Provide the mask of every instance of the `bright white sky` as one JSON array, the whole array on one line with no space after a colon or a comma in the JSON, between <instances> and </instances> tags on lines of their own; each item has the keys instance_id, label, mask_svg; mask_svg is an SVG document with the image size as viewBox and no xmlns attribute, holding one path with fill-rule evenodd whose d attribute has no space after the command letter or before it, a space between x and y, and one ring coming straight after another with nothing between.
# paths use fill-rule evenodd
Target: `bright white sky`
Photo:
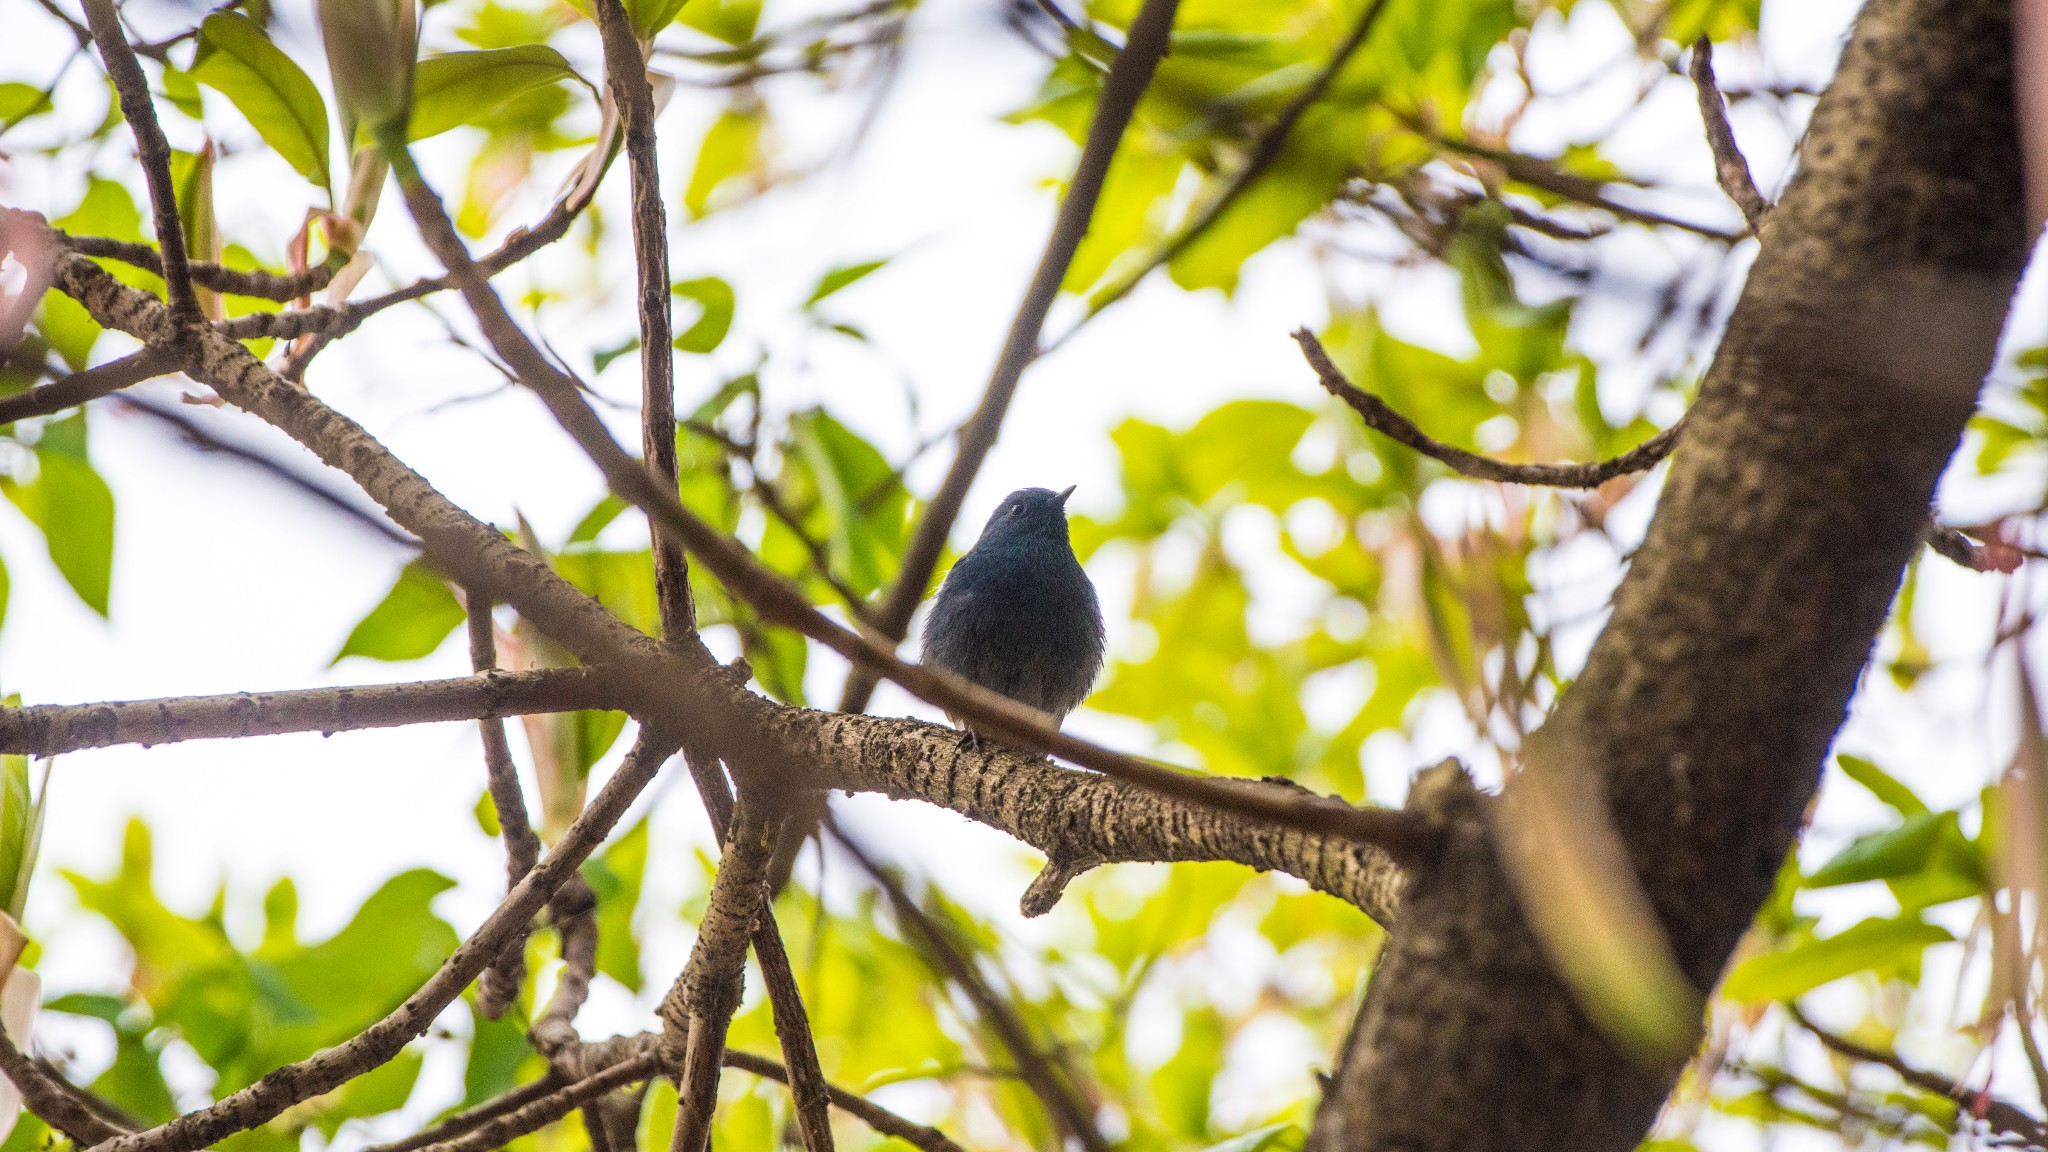
<instances>
[{"instance_id":1,"label":"bright white sky","mask_svg":"<svg viewBox=\"0 0 2048 1152\"><path fill-rule=\"evenodd\" d=\"M996 122L1033 92L1045 63L1000 30L993 0L930 0L916 17L905 67L859 158L674 236L675 277L721 274L739 289L739 322L712 366L688 357L678 367L682 406L772 349L765 383L782 412L820 401L898 456L972 409L1054 209L1043 180L1071 161L1071 147L1048 128ZM194 455L145 421L102 406L94 411L94 458L120 501L112 623L94 617L57 579L36 532L10 508L0 512L0 548L14 587L0 647L0 685L32 702L70 702L462 675L468 667L459 639L419 665L326 664L352 625L387 589L401 553L244 467ZM76 913L60 867L102 875L114 866L125 820L142 813L155 828L159 885L175 904L196 910L226 878L232 912L252 918L263 886L283 872L298 879L305 936L325 935L384 877L423 864L462 882L439 906L462 928L475 924L502 893L502 858L470 818L482 781L473 726L441 727L84 752L61 759L28 925L50 948L39 967L52 991L110 987L125 974L126 952L102 925ZM1234 301L1153 282L1030 373L962 521L965 539L1010 488L1078 483L1077 508L1110 511L1117 463L1106 432L1127 414L1182 425L1227 397L1321 398L1285 333L1327 315L1330 287L1296 244L1253 260ZM536 403L515 390L460 405L500 383L470 355L436 340L437 323L418 310L389 313L316 364L311 382L472 513L505 524L521 513L557 541L601 493L596 477ZM1894 697L1864 698L1842 747L1875 750L1935 803L1963 801L1993 775L2006 742L1989 735L1980 660L1942 677L1943 713L1885 714ZM896 859L944 866L949 891L1022 933L1014 902L1029 873L1027 852L942 812L869 799L840 807L853 826ZM1581 4L1572 26L1537 37L1536 81L1552 91L1607 70L1561 113L1528 120L1517 143L1540 151L1605 122L1641 78L1623 66L1629 41L1604 5ZM230 236L275 259L313 194L209 93L209 108L230 151L216 182ZM1700 188L1680 209L1697 218L1736 219L1715 191L1689 88L1668 80L1620 134L1623 165ZM1848 0L1767 3L1761 54L1724 52L1723 83L1824 81L1855 5ZM1462 335L1449 282L1375 265L1345 273L1342 292L1375 297L1403 334L1453 348ZM1921 594L1937 655L1985 652L1997 580L1932 564ZM632 334L628 260L615 252L600 308L544 312L540 328L574 363ZM661 787L649 888L655 907L675 907L705 833L693 797ZM891 265L833 301L830 311L872 335L880 357L787 319L825 268L885 255ZM1398 802L1412 767L1472 749L1466 732L1432 718L1416 741L1376 739L1369 768L1374 800ZM4 0L10 34L0 78L45 82L70 43L25 0ZM859 112L848 99L792 98L775 104L791 165L811 163ZM1737 106L1735 127L1767 191L1783 178L1792 137L1761 104ZM0 200L56 215L70 208L75 171L0 164ZM683 88L663 120L665 172L677 184L719 96ZM392 199L371 237L387 278L401 283L431 268ZM1829 787L1816 826L1823 852L1882 816L1852 784ZM1610 557L1596 555L1542 573L1561 605L1596 602L1613 577ZM1588 307L1577 335L1594 352L1618 350L1641 301L1624 297ZM651 1008L606 985L584 1018L589 1031L645 1027ZM245 416L193 407L188 412L238 439L312 462ZM1612 252L1645 282L1664 276L1686 249L1659 241ZM645 965L656 983L685 959L687 931L654 932ZM1081 713L1075 730L1141 751L1148 736L1139 726ZM287 47L317 76L322 60L301 5L281 5L302 35ZM59 106L96 118L104 100L77 68ZM1094 574L1116 614L1129 574L1108 556ZM628 356L599 385L623 401L638 393ZM913 485L928 492L947 458L942 447L911 472ZM838 664L815 657L819 699L835 697ZM622 230L624 177L615 173L602 202ZM93 160L107 174L129 173L133 158L115 147ZM922 713L891 688L876 710ZM429 168L452 191L463 158ZM1963 517L2000 506L1959 491ZM1853 898L1834 907L1845 923L1872 910ZM599 76L593 35L577 62ZM508 219L534 219L546 205L535 199Z\"/></svg>"}]
</instances>

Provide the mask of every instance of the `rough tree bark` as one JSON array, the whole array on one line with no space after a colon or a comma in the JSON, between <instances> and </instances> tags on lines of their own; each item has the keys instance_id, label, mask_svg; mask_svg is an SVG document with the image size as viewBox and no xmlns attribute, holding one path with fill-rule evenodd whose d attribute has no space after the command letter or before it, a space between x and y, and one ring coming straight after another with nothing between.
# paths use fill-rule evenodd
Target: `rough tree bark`
<instances>
[{"instance_id":1,"label":"rough tree bark","mask_svg":"<svg viewBox=\"0 0 2048 1152\"><path fill-rule=\"evenodd\" d=\"M1693 412L1654 521L1586 667L1528 751L1535 766L1572 759L1603 781L1617 829L1684 974L1703 991L1712 985L1769 891L1818 783L1819 771L1925 521L1933 487L1970 414L2027 251L2014 109L2011 0L1874 0L1864 11L1802 147L1800 172L1762 231L1760 255ZM1639 1142L1677 1074L1627 1060L1577 1007L1533 938L1485 830L1492 802L1471 795L1448 809L1451 833L1442 856L1416 873L1316 1127L1318 1149L1629 1149Z\"/></svg>"}]
</instances>

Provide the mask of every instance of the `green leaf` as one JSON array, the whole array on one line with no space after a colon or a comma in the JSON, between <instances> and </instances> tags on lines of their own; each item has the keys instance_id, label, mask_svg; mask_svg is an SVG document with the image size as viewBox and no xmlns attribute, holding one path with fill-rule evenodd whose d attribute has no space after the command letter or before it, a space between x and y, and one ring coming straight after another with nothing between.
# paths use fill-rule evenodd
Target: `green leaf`
<instances>
[{"instance_id":1,"label":"green leaf","mask_svg":"<svg viewBox=\"0 0 2048 1152\"><path fill-rule=\"evenodd\" d=\"M609 844L604 851L584 865L584 873L597 899L598 950L596 970L612 977L637 994L641 990L640 945L633 924L642 889L649 844L649 824L645 817Z\"/></svg>"},{"instance_id":2,"label":"green leaf","mask_svg":"<svg viewBox=\"0 0 2048 1152\"><path fill-rule=\"evenodd\" d=\"M1906 817L1925 815L1930 810L1909 788L1866 758L1838 752L1836 758L1837 764L1845 775L1868 790L1878 799Z\"/></svg>"},{"instance_id":3,"label":"green leaf","mask_svg":"<svg viewBox=\"0 0 2048 1152\"><path fill-rule=\"evenodd\" d=\"M0 129L10 128L32 115L52 110L53 106L47 94L40 89L28 84L19 82L0 83Z\"/></svg>"},{"instance_id":4,"label":"green leaf","mask_svg":"<svg viewBox=\"0 0 2048 1152\"><path fill-rule=\"evenodd\" d=\"M193 79L221 91L242 112L266 143L304 177L331 195L329 152L330 132L326 103L303 70L271 42L258 23L236 12L215 12L202 23L198 49L190 73Z\"/></svg>"},{"instance_id":5,"label":"green leaf","mask_svg":"<svg viewBox=\"0 0 2048 1152\"><path fill-rule=\"evenodd\" d=\"M464 1107L472 1107L499 1096L518 1086L520 1066L536 1055L527 1040L525 1025L511 1012L493 1021L476 1012L472 1006L473 1029L464 1075ZM656 1083L666 1083L666 1079L658 1079Z\"/></svg>"},{"instance_id":6,"label":"green leaf","mask_svg":"<svg viewBox=\"0 0 2048 1152\"><path fill-rule=\"evenodd\" d=\"M761 0L692 0L679 6L681 23L732 45L742 45L753 38L761 10ZM669 3L673 0L640 0L650 5Z\"/></svg>"},{"instance_id":7,"label":"green leaf","mask_svg":"<svg viewBox=\"0 0 2048 1152\"><path fill-rule=\"evenodd\" d=\"M1819 888L1906 875L1919 870L1926 862L1944 828L1944 823L1953 823L1954 813L1921 813L1906 820L1900 825L1859 837L1810 876L1806 882L1806 887Z\"/></svg>"},{"instance_id":8,"label":"green leaf","mask_svg":"<svg viewBox=\"0 0 2048 1152\"><path fill-rule=\"evenodd\" d=\"M0 755L0 908L19 921L20 915L18 896L25 895L24 862L30 850L31 803L28 758L24 755Z\"/></svg>"},{"instance_id":9,"label":"green leaf","mask_svg":"<svg viewBox=\"0 0 2048 1152\"><path fill-rule=\"evenodd\" d=\"M767 114L758 104L737 103L721 114L708 130L700 146L690 179L683 195L683 204L691 220L701 218L712 210L711 197L727 182L754 169L760 158L760 144Z\"/></svg>"},{"instance_id":10,"label":"green leaf","mask_svg":"<svg viewBox=\"0 0 2048 1152\"><path fill-rule=\"evenodd\" d=\"M24 485L10 479L0 479L0 488L25 516L43 530L51 561L82 600L104 618L108 613L114 541L115 513L113 494L86 457L84 411L47 425L36 449L37 471L33 481Z\"/></svg>"},{"instance_id":11,"label":"green leaf","mask_svg":"<svg viewBox=\"0 0 2048 1152\"><path fill-rule=\"evenodd\" d=\"M675 338L674 347L679 350L700 354L712 352L723 342L731 327L735 309L735 294L729 283L719 277L704 277L672 284L672 294L695 301L701 308L699 316L688 329Z\"/></svg>"},{"instance_id":12,"label":"green leaf","mask_svg":"<svg viewBox=\"0 0 2048 1152\"><path fill-rule=\"evenodd\" d=\"M1262 1127L1210 1146L1205 1152L1295 1152L1305 1143L1306 1133L1299 1125L1281 1123Z\"/></svg>"},{"instance_id":13,"label":"green leaf","mask_svg":"<svg viewBox=\"0 0 2048 1152\"><path fill-rule=\"evenodd\" d=\"M420 60L416 70L408 135L414 141L425 139L462 125L476 124L528 93L577 77L567 60L557 51L540 43L514 47L449 53Z\"/></svg>"},{"instance_id":14,"label":"green leaf","mask_svg":"<svg viewBox=\"0 0 2048 1152\"><path fill-rule=\"evenodd\" d=\"M1867 970L1890 973L1913 968L1926 947L1955 939L1946 929L1920 920L1870 918L1832 937L1806 941L1785 950L1753 957L1739 965L1722 984L1722 995L1741 1002L1758 1003L1788 1000L1834 980Z\"/></svg>"},{"instance_id":15,"label":"green leaf","mask_svg":"<svg viewBox=\"0 0 2048 1152\"><path fill-rule=\"evenodd\" d=\"M876 260L836 268L829 271L821 278L803 306L807 310L830 296L858 281L884 266L888 260Z\"/></svg>"},{"instance_id":16,"label":"green leaf","mask_svg":"<svg viewBox=\"0 0 2048 1152\"><path fill-rule=\"evenodd\" d=\"M385 596L355 627L329 666L351 655L389 661L415 660L430 654L465 620L466 614L443 577L421 558L403 566L393 587Z\"/></svg>"}]
</instances>

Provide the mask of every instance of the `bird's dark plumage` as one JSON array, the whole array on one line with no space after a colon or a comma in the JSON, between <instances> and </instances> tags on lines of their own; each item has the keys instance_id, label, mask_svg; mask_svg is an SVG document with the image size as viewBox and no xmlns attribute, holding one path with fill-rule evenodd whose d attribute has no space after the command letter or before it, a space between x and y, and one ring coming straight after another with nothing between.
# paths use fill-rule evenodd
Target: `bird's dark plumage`
<instances>
[{"instance_id":1,"label":"bird's dark plumage","mask_svg":"<svg viewBox=\"0 0 2048 1152\"><path fill-rule=\"evenodd\" d=\"M1064 505L1073 488L1057 493L1040 487L1013 491L996 509L975 545L950 569L926 621L923 634L923 660L951 671L972 682L1049 714L1056 723L1088 696L1102 663L1105 637L1097 596L1070 545Z\"/></svg>"}]
</instances>

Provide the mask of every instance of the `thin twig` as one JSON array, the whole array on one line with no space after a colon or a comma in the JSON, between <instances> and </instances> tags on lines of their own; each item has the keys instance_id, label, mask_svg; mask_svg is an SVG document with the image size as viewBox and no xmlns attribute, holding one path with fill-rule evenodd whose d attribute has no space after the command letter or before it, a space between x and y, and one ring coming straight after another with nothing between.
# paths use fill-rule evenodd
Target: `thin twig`
<instances>
[{"instance_id":1,"label":"thin twig","mask_svg":"<svg viewBox=\"0 0 2048 1152\"><path fill-rule=\"evenodd\" d=\"M560 1068L556 1056L579 1043L574 1022L588 996L590 983L595 974L598 943L594 893L580 875L561 888L550 904L550 915L560 937L563 967L549 1001L528 1030L531 1044Z\"/></svg>"},{"instance_id":2,"label":"thin twig","mask_svg":"<svg viewBox=\"0 0 2048 1152\"><path fill-rule=\"evenodd\" d=\"M617 1089L660 1073L659 1054L651 1051L628 1059L487 1122L466 1133L439 1143L424 1146L424 1152L491 1152L520 1137L539 1130Z\"/></svg>"},{"instance_id":3,"label":"thin twig","mask_svg":"<svg viewBox=\"0 0 2048 1152\"><path fill-rule=\"evenodd\" d=\"M566 1083L551 1070L538 1078L462 1112L457 1113L414 1134L395 1141L365 1147L361 1152L413 1152L454 1138L474 1130L483 1124L553 1094Z\"/></svg>"},{"instance_id":4,"label":"thin twig","mask_svg":"<svg viewBox=\"0 0 2048 1152\"><path fill-rule=\"evenodd\" d=\"M1245 163L1200 214L1111 287L1090 297L1085 316L1051 345L1063 344L1083 323L1123 298L1156 268L1172 262L1202 236L1271 168L1281 155L1294 128L1309 109L1326 94L1336 78L1369 37L1388 1L1372 0L1314 79L1290 102L1260 136Z\"/></svg>"},{"instance_id":5,"label":"thin twig","mask_svg":"<svg viewBox=\"0 0 2048 1152\"><path fill-rule=\"evenodd\" d=\"M902 560L898 575L876 615L881 634L892 644L902 642L916 608L923 599L968 492L995 443L1023 372L1035 359L1042 327L1092 218L1107 173L1132 116L1161 59L1167 54L1178 0L1146 0L1130 25L1127 41L1107 74L1076 169L1037 267L1010 328L979 406L960 432L958 452L938 490L926 508ZM863 711L877 682L874 670L857 667L848 676L839 706L841 711Z\"/></svg>"},{"instance_id":6,"label":"thin twig","mask_svg":"<svg viewBox=\"0 0 2048 1152\"><path fill-rule=\"evenodd\" d=\"M86 1148L126 1134L75 1099L47 1072L17 1049L4 1030L0 1030L0 1070L16 1088L29 1109L80 1148Z\"/></svg>"},{"instance_id":7,"label":"thin twig","mask_svg":"<svg viewBox=\"0 0 2048 1152\"><path fill-rule=\"evenodd\" d=\"M214 262L188 261L187 268L193 284L218 292L282 302L305 297L326 287L344 261L329 261L292 274L279 274L260 269L239 271ZM53 230L68 247L86 256L115 259L161 276L163 266L159 249L149 244L94 236L80 236Z\"/></svg>"},{"instance_id":8,"label":"thin twig","mask_svg":"<svg viewBox=\"0 0 2048 1152\"><path fill-rule=\"evenodd\" d=\"M1446 135L1411 117L1403 117L1409 128L1439 147L1494 164L1507 178L1637 223L1676 228L1727 244L1741 240L1744 234L1667 215L1650 209L1638 208L1615 200L1604 191L1605 183L1562 170L1555 162Z\"/></svg>"},{"instance_id":9,"label":"thin twig","mask_svg":"<svg viewBox=\"0 0 2048 1152\"><path fill-rule=\"evenodd\" d=\"M833 837L885 894L901 926L918 939L938 968L960 988L1009 1051L1021 1079L1032 1090L1057 1125L1090 1152L1108 1152L1108 1144L1095 1125L1078 1086L1078 1076L1059 1059L1041 1050L1016 1008L995 991L945 927L937 923L908 895L899 879L877 863L841 829L828 825Z\"/></svg>"},{"instance_id":10,"label":"thin twig","mask_svg":"<svg viewBox=\"0 0 2048 1152\"><path fill-rule=\"evenodd\" d=\"M1424 455L1442 462L1463 476L1499 482L1570 488L1592 488L1616 477L1648 470L1663 460L1675 445L1684 426L1682 420L1630 450L1607 460L1581 464L1513 464L1499 461L1434 440L1376 396L1352 384L1332 362L1317 337L1305 327L1292 334L1325 390L1349 405L1367 426Z\"/></svg>"},{"instance_id":11,"label":"thin twig","mask_svg":"<svg viewBox=\"0 0 2048 1152\"><path fill-rule=\"evenodd\" d=\"M619 687L608 671L587 667L507 672L443 680L66 705L0 706L0 752L45 757L81 750L129 744L154 745L202 739L229 739L308 732L329 733L528 714L618 707Z\"/></svg>"},{"instance_id":12,"label":"thin twig","mask_svg":"<svg viewBox=\"0 0 2048 1152\"><path fill-rule=\"evenodd\" d=\"M608 84L620 106L629 168L642 378L642 457L657 480L674 489L678 479L671 329L667 215L660 185L653 99L644 60L630 20L621 0L593 0L604 51ZM656 533L652 542L652 559L663 638L670 642L695 634L696 624L686 553L676 540Z\"/></svg>"},{"instance_id":13,"label":"thin twig","mask_svg":"<svg viewBox=\"0 0 2048 1152\"><path fill-rule=\"evenodd\" d=\"M388 519L305 473L284 460L221 438L173 407L161 405L135 394L118 394L113 401L124 410L139 414L175 430L184 442L202 452L227 457L257 469L338 512L387 541L407 549L417 549L421 542L395 527Z\"/></svg>"},{"instance_id":14,"label":"thin twig","mask_svg":"<svg viewBox=\"0 0 2048 1152\"><path fill-rule=\"evenodd\" d=\"M437 1015L496 957L506 936L524 927L595 849L675 749L670 737L643 727L638 742L617 771L536 868L424 984L389 1014L347 1041L269 1072L255 1083L211 1105L183 1115L155 1129L98 1143L96 1152L189 1152L264 1123L293 1105L329 1091L392 1059L411 1041L426 1032Z\"/></svg>"},{"instance_id":15,"label":"thin twig","mask_svg":"<svg viewBox=\"0 0 2048 1152\"><path fill-rule=\"evenodd\" d=\"M966 1152L963 1148L937 1129L910 1121L838 1086L827 1084L829 1103L861 1120L878 1133L902 1140L926 1152ZM784 1067L764 1057L727 1048L724 1057L726 1066L787 1085L790 1077Z\"/></svg>"},{"instance_id":16,"label":"thin twig","mask_svg":"<svg viewBox=\"0 0 2048 1152\"><path fill-rule=\"evenodd\" d=\"M539 855L541 844L530 823L502 718L491 717L478 720L487 773L487 781L505 848L509 891L530 872ZM496 961L480 978L478 1005L485 1018L498 1019L516 1000L525 976L524 952L527 934L515 931ZM497 670L495 628L490 597L471 589L465 594L468 640L473 671L481 676Z\"/></svg>"},{"instance_id":17,"label":"thin twig","mask_svg":"<svg viewBox=\"0 0 2048 1152\"><path fill-rule=\"evenodd\" d=\"M1982 1105L1981 1118L1999 1131L2025 1139L2039 1145L2048 1140L2048 1125L2030 1116L2013 1104L1940 1075L1913 1067L1896 1054L1856 1043L1817 1025L1794 1003L1785 1005L1793 1019L1830 1049L1853 1060L1885 1066L1914 1087L1949 1099L1974 1115Z\"/></svg>"},{"instance_id":18,"label":"thin twig","mask_svg":"<svg viewBox=\"0 0 2048 1152\"><path fill-rule=\"evenodd\" d=\"M170 167L170 148L157 119L147 81L121 27L114 0L83 0L87 21L131 131L150 194L153 223L160 250L161 270L171 315L179 321L196 321L203 318L194 291Z\"/></svg>"},{"instance_id":19,"label":"thin twig","mask_svg":"<svg viewBox=\"0 0 2048 1152\"><path fill-rule=\"evenodd\" d=\"M1760 235L1764 220L1772 206L1755 185L1750 168L1733 135L1722 96L1714 76L1711 39L1703 33L1694 44L1690 71L1709 144L1715 160L1717 182L1742 212L1752 233Z\"/></svg>"},{"instance_id":20,"label":"thin twig","mask_svg":"<svg viewBox=\"0 0 2048 1152\"><path fill-rule=\"evenodd\" d=\"M150 379L177 370L178 356L164 349L147 347L123 357L56 378L49 383L0 399L0 426L22 419L49 415L84 404Z\"/></svg>"}]
</instances>

